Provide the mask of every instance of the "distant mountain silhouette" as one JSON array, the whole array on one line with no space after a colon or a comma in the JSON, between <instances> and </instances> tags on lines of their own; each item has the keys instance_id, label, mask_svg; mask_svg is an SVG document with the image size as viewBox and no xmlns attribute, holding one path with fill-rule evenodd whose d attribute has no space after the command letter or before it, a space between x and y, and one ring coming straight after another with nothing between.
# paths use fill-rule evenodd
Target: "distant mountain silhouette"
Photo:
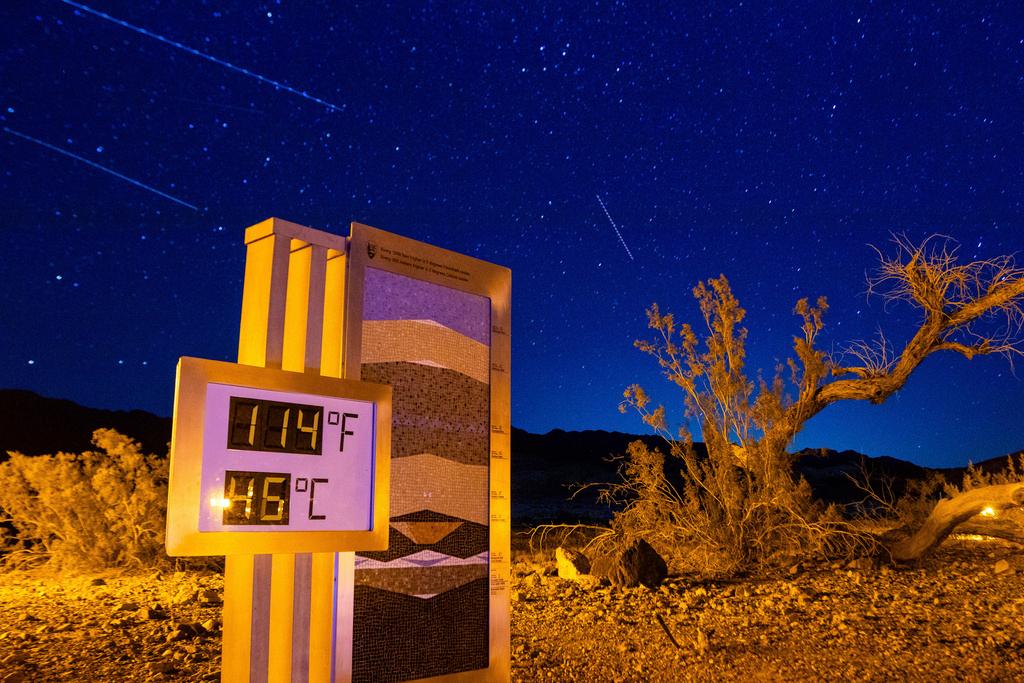
<instances>
[{"instance_id":1,"label":"distant mountain silhouette","mask_svg":"<svg viewBox=\"0 0 1024 683\"><path fill-rule=\"evenodd\" d=\"M660 437L598 430L571 432L556 429L541 435L514 429L512 433L512 500L513 520L520 524L551 521L604 521L611 517L611 509L597 500L600 484L620 481L618 471L629 443L638 439L665 452L665 443ZM877 491L889 486L897 497L903 494L908 481L923 478L933 471L941 472L951 482L960 483L966 468L929 468L888 456L871 457L852 450L808 449L796 452L795 473L807 480L816 498L829 503L848 505L864 500L866 494L853 482L867 479ZM1005 469L1007 456L1003 455L976 464L982 471L995 472ZM668 459L665 470L668 477L678 484L680 464ZM699 457L706 455L704 444L694 444Z\"/></svg>"},{"instance_id":2,"label":"distant mountain silhouette","mask_svg":"<svg viewBox=\"0 0 1024 683\"><path fill-rule=\"evenodd\" d=\"M599 430L577 431L553 430L543 435L512 429L512 520L517 524L553 521L607 520L612 512L597 500L597 484L619 481L617 472L629 443L639 439L654 447L664 447L661 437ZM92 450L91 435L96 428L110 427L139 441L147 453L167 454L172 420L139 410L119 411L83 407L69 400L47 398L27 390L0 390L0 462L6 459L8 450L32 455ZM846 475L861 477L862 466L873 482L891 481L898 494L907 481L923 477L933 470L891 457L871 457L850 450L839 452L828 449L805 449L797 453L796 471L807 480L819 499L848 505L865 497ZM1005 468L1006 455L977 463L987 473ZM965 468L940 469L951 481L959 482ZM665 468L670 477L678 477L678 467L670 461ZM570 499L574 485L591 485ZM699 455L704 454L704 444L696 443Z\"/></svg>"},{"instance_id":3,"label":"distant mountain silhouette","mask_svg":"<svg viewBox=\"0 0 1024 683\"><path fill-rule=\"evenodd\" d=\"M167 454L171 431L171 419L157 416L141 410L119 411L83 407L69 400L48 398L27 390L9 390L0 390L0 461L6 460L8 451L18 451L29 455L48 454L59 452L79 452L93 449L91 434L98 428L112 428L139 441L145 452Z\"/></svg>"}]
</instances>

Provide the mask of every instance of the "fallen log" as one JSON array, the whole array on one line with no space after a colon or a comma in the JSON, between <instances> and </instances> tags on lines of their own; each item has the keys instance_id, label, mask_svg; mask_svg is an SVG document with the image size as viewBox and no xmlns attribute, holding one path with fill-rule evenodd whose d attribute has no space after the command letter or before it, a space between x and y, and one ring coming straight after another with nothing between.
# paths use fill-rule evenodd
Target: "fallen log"
<instances>
[{"instance_id":1,"label":"fallen log","mask_svg":"<svg viewBox=\"0 0 1024 683\"><path fill-rule=\"evenodd\" d=\"M969 490L947 499L940 500L935 506L923 525L913 534L903 536L887 544L893 560L900 561L911 561L921 558L939 544L960 525L974 517L987 508L1000 511L1024 505L1024 482L987 486Z\"/></svg>"},{"instance_id":2,"label":"fallen log","mask_svg":"<svg viewBox=\"0 0 1024 683\"><path fill-rule=\"evenodd\" d=\"M1012 542L1024 546L1024 526L1013 520L1002 518L996 519L989 519L969 520L956 527L953 533L956 534L984 536Z\"/></svg>"}]
</instances>

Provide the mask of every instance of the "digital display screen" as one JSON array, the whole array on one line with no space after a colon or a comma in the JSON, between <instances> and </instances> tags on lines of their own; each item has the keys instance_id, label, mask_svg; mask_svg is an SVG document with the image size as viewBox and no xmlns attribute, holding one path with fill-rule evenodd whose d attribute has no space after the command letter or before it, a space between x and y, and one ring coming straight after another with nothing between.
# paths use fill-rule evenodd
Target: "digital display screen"
<instances>
[{"instance_id":1,"label":"digital display screen","mask_svg":"<svg viewBox=\"0 0 1024 683\"><path fill-rule=\"evenodd\" d=\"M202 509L199 521L199 531L311 531L340 529L369 530L372 526L372 498L375 411L372 403L342 398L210 383L206 389L204 452L202 464Z\"/></svg>"},{"instance_id":2,"label":"digital display screen","mask_svg":"<svg viewBox=\"0 0 1024 683\"><path fill-rule=\"evenodd\" d=\"M225 479L223 524L260 525L287 525L289 521L289 496L291 489L291 477L289 473L278 473L239 471L225 471Z\"/></svg>"},{"instance_id":3,"label":"digital display screen","mask_svg":"<svg viewBox=\"0 0 1024 683\"><path fill-rule=\"evenodd\" d=\"M391 422L391 388L384 385L299 372L184 357L178 363L168 485L166 548L170 556L296 553L386 548Z\"/></svg>"},{"instance_id":4,"label":"digital display screen","mask_svg":"<svg viewBox=\"0 0 1024 683\"><path fill-rule=\"evenodd\" d=\"M322 439L323 407L319 406L261 400L231 396L229 413L230 419L228 447L235 449L317 455L322 454Z\"/></svg>"}]
</instances>

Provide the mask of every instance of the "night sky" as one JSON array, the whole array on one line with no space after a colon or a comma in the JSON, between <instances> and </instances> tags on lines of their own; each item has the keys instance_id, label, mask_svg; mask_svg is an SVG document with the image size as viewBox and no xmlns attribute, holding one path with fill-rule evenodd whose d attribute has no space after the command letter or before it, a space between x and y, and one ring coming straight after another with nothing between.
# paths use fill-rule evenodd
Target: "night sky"
<instances>
[{"instance_id":1,"label":"night sky","mask_svg":"<svg viewBox=\"0 0 1024 683\"><path fill-rule=\"evenodd\" d=\"M883 328L891 339L905 339L917 313L865 297L865 274L894 230L917 240L936 232L958 239L964 258L993 256L1024 249L1024 5L1017 3L862 3L743 3L732 5L594 3L519 7L517 3L99 2L78 8L68 2L15 0L0 7L1 242L0 383L99 407L171 412L175 363L179 355L235 360L244 258L243 229L271 215L341 234L355 220L508 266L513 270L513 424L531 431L596 428L643 432L639 418L616 411L625 385L640 381L680 416L680 400L631 341L646 334L644 309L653 301L696 323L692 285L725 272L748 313L750 366L769 369L788 354L798 322L790 311L799 296L829 297L827 349ZM934 465L957 465L1024 448L1024 371L994 357L974 361L948 353L928 359L904 390L884 405L835 405L810 423L795 445L847 448Z\"/></svg>"}]
</instances>

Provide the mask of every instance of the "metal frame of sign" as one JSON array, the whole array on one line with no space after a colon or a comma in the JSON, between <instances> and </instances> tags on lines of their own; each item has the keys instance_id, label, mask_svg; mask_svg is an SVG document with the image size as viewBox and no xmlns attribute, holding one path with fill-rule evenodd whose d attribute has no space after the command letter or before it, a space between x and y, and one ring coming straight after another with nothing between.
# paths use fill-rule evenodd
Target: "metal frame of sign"
<instances>
[{"instance_id":1,"label":"metal frame of sign","mask_svg":"<svg viewBox=\"0 0 1024 683\"><path fill-rule=\"evenodd\" d=\"M167 552L171 555L221 555L273 553L332 552L340 550L374 550L388 548L389 483L391 426L391 386L328 377L312 373L302 373L185 357L179 362L176 383L169 481L169 500L166 539ZM375 404L375 450L372 527L368 530L307 531L290 530L244 531L199 531L199 524L205 412L206 388L209 383L216 383L260 389L346 398Z\"/></svg>"},{"instance_id":2,"label":"metal frame of sign","mask_svg":"<svg viewBox=\"0 0 1024 683\"><path fill-rule=\"evenodd\" d=\"M490 303L489 411L489 568L489 668L445 674L421 680L440 681L508 681L510 677L510 432L510 311L511 273L509 269L364 225L353 222L348 247L348 275L345 295L344 376L351 379L360 378L365 275L369 267L488 298ZM351 674L351 660L341 662L336 674L346 681ZM402 258L387 258L388 252L402 254ZM359 634L351 634L358 641Z\"/></svg>"}]
</instances>

